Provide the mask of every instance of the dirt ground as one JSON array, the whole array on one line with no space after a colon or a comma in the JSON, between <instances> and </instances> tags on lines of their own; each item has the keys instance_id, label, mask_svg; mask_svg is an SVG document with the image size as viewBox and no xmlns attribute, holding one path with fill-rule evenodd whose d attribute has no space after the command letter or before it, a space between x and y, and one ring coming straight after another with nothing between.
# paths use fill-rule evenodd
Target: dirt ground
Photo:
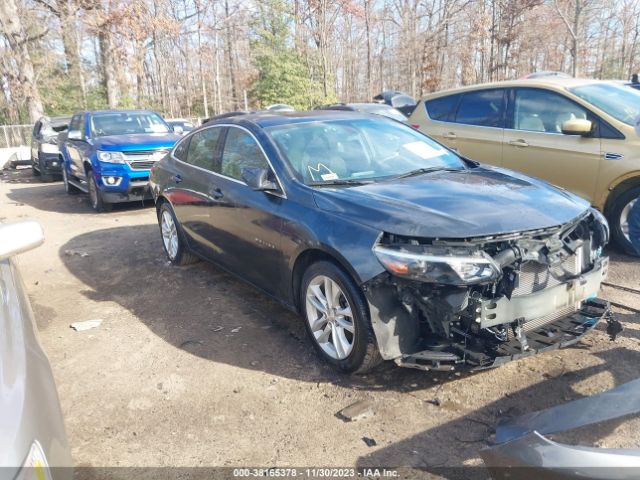
<instances>
[{"instance_id":1,"label":"dirt ground","mask_svg":"<svg viewBox=\"0 0 640 480\"><path fill-rule=\"evenodd\" d=\"M440 468L482 464L477 451L488 444L499 417L537 410L611 388L640 376L640 315L615 307L615 316L626 328L615 342L610 341L602 323L577 346L511 363L501 368L472 375L429 374L385 364L373 374L356 378L335 373L315 356L300 319L257 291L206 262L182 268L170 266L164 255L153 206L137 204L118 206L109 214L94 214L85 195L67 196L60 182L44 184L31 177L29 169L4 173L0 186L0 221L34 218L42 224L47 238L43 246L20 256L19 263L37 320L41 342L50 359L58 387L75 465L84 466L159 466L400 467L412 477L429 477ZM637 419L623 419L581 432L574 440L584 445L639 447ZM611 251L610 283L640 288L640 262ZM335 413L361 398L373 401L375 416L347 424ZM640 310L640 296L605 286L602 297ZM69 327L72 322L101 319L100 327L78 333ZM375 446L368 446L363 437L375 440Z\"/></svg>"}]
</instances>

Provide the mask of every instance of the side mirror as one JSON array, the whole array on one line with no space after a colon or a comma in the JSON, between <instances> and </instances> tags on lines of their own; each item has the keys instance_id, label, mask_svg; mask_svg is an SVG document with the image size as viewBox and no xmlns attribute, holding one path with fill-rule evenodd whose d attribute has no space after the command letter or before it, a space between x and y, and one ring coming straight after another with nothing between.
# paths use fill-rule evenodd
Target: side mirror
<instances>
[{"instance_id":1,"label":"side mirror","mask_svg":"<svg viewBox=\"0 0 640 480\"><path fill-rule=\"evenodd\" d=\"M184 130L184 129L182 126L178 125L174 125L172 128L173 132L177 134L183 134Z\"/></svg>"},{"instance_id":2,"label":"side mirror","mask_svg":"<svg viewBox=\"0 0 640 480\"><path fill-rule=\"evenodd\" d=\"M68 132L67 139L70 140L81 140L82 138L82 136L80 130L71 130Z\"/></svg>"},{"instance_id":3,"label":"side mirror","mask_svg":"<svg viewBox=\"0 0 640 480\"><path fill-rule=\"evenodd\" d=\"M42 228L38 222L31 220L4 224L0 225L0 261L18 254L35 248L42 244L44 240L44 234Z\"/></svg>"},{"instance_id":4,"label":"side mirror","mask_svg":"<svg viewBox=\"0 0 640 480\"><path fill-rule=\"evenodd\" d=\"M584 119L571 119L564 122L561 128L563 134L568 135L576 135L585 136L589 135L592 131L593 125L591 121Z\"/></svg>"},{"instance_id":5,"label":"side mirror","mask_svg":"<svg viewBox=\"0 0 640 480\"><path fill-rule=\"evenodd\" d=\"M278 191L278 187L276 183L269 179L270 174L270 170L256 167L243 167L241 171L241 176L248 186L254 190L261 191Z\"/></svg>"}]
</instances>

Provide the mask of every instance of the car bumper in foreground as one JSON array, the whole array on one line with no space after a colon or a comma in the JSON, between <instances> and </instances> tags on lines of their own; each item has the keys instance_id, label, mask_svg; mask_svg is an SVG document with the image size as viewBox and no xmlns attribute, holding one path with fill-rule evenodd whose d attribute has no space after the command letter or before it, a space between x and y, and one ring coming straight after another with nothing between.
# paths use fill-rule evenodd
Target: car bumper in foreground
<instances>
[{"instance_id":1,"label":"car bumper in foreground","mask_svg":"<svg viewBox=\"0 0 640 480\"><path fill-rule=\"evenodd\" d=\"M640 449L599 448L567 445L548 440L545 436L620 418L640 412L640 378L602 393L509 420L500 422L496 431L496 445L479 451L494 480L565 479L640 479Z\"/></svg>"}]
</instances>

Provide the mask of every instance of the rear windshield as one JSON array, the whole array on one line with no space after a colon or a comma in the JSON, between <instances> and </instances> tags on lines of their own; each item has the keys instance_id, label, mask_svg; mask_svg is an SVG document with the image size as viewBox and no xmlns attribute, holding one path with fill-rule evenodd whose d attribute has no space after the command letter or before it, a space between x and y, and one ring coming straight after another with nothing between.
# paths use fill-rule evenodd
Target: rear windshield
<instances>
[{"instance_id":1,"label":"rear windshield","mask_svg":"<svg viewBox=\"0 0 640 480\"><path fill-rule=\"evenodd\" d=\"M163 119L158 114L151 112L110 112L108 113L100 113L92 115L91 122L91 126L94 136L98 137L103 136L131 134L156 133L168 133L170 129Z\"/></svg>"}]
</instances>

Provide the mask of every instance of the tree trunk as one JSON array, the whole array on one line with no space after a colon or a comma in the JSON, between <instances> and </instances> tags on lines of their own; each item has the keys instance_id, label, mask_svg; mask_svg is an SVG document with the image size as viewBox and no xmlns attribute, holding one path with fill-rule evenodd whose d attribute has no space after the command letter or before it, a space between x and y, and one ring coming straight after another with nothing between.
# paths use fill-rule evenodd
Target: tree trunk
<instances>
[{"instance_id":1,"label":"tree trunk","mask_svg":"<svg viewBox=\"0 0 640 480\"><path fill-rule=\"evenodd\" d=\"M38 88L35 81L35 75L32 61L27 46L28 39L21 22L15 0L0 0L0 25L7 39L10 48L15 57L18 68L18 79L20 83L22 96L26 102L30 121L35 123L44 114L44 110Z\"/></svg>"},{"instance_id":2,"label":"tree trunk","mask_svg":"<svg viewBox=\"0 0 640 480\"><path fill-rule=\"evenodd\" d=\"M103 81L106 92L107 102L109 108L117 108L119 103L119 91L114 58L114 50L112 36L108 27L103 27L99 35L99 40L101 56L101 61L103 68Z\"/></svg>"}]
</instances>

